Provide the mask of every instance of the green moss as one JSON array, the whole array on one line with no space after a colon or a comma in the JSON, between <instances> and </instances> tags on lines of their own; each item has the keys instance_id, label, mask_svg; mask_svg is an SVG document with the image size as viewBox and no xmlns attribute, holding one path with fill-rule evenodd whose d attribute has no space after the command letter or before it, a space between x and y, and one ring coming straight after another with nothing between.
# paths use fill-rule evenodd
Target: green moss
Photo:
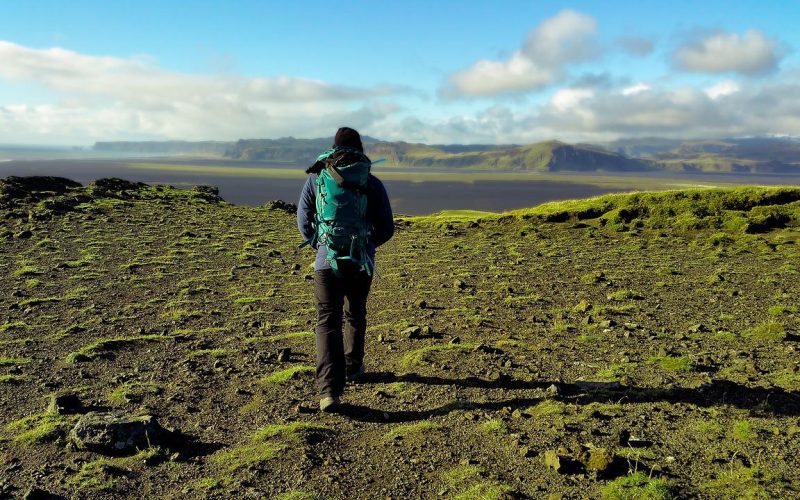
<instances>
[{"instance_id":1,"label":"green moss","mask_svg":"<svg viewBox=\"0 0 800 500\"><path fill-rule=\"evenodd\" d=\"M24 376L11 374L2 374L0 377L0 384L16 384L25 380Z\"/></svg>"},{"instance_id":2,"label":"green moss","mask_svg":"<svg viewBox=\"0 0 800 500\"><path fill-rule=\"evenodd\" d=\"M750 421L745 420L741 420L735 422L732 429L732 434L735 439L739 441L751 441L755 439L757 435L757 431L754 426Z\"/></svg>"},{"instance_id":3,"label":"green moss","mask_svg":"<svg viewBox=\"0 0 800 500\"><path fill-rule=\"evenodd\" d=\"M13 271L13 275L19 277L32 276L42 274L42 271L38 268L34 266L30 265L25 265Z\"/></svg>"},{"instance_id":4,"label":"green moss","mask_svg":"<svg viewBox=\"0 0 800 500\"><path fill-rule=\"evenodd\" d=\"M640 471L627 475L610 482L601 489L602 498L609 500L667 500L673 498L670 489L667 484L663 479L649 477Z\"/></svg>"},{"instance_id":5,"label":"green moss","mask_svg":"<svg viewBox=\"0 0 800 500\"><path fill-rule=\"evenodd\" d=\"M101 491L113 489L118 483L120 479L129 476L133 470L142 468L146 462L164 454L163 450L159 448L153 448L141 451L131 457L100 458L83 464L78 472L67 480L67 486L78 490Z\"/></svg>"},{"instance_id":6,"label":"green moss","mask_svg":"<svg viewBox=\"0 0 800 500\"><path fill-rule=\"evenodd\" d=\"M430 355L441 352L462 351L467 351L476 347L476 344L437 344L416 349L405 354L400 361L400 365L404 367L412 367L427 361Z\"/></svg>"},{"instance_id":7,"label":"green moss","mask_svg":"<svg viewBox=\"0 0 800 500\"><path fill-rule=\"evenodd\" d=\"M798 307L794 305L778 305L768 308L768 314L775 316L789 315L793 314L797 314L798 310Z\"/></svg>"},{"instance_id":8,"label":"green moss","mask_svg":"<svg viewBox=\"0 0 800 500\"><path fill-rule=\"evenodd\" d=\"M147 396L157 396L163 391L155 382L137 382L128 382L123 384L112 391L109 396L109 400L116 403L125 403L132 399L138 400Z\"/></svg>"},{"instance_id":9,"label":"green moss","mask_svg":"<svg viewBox=\"0 0 800 500\"><path fill-rule=\"evenodd\" d=\"M307 440L309 436L321 433L328 429L325 425L308 422L293 422L288 424L272 424L262 428L254 433L253 438L257 440L266 440L272 438L278 438L285 441L300 442Z\"/></svg>"},{"instance_id":10,"label":"green moss","mask_svg":"<svg viewBox=\"0 0 800 500\"><path fill-rule=\"evenodd\" d=\"M484 481L471 485L463 491L453 496L454 500L500 500L507 497L505 496L514 490L509 486L492 481Z\"/></svg>"},{"instance_id":11,"label":"green moss","mask_svg":"<svg viewBox=\"0 0 800 500\"><path fill-rule=\"evenodd\" d=\"M283 383L295 378L299 375L309 373L314 373L316 369L314 366L306 365L298 365L283 370L277 371L261 379L261 382L267 384L274 384Z\"/></svg>"},{"instance_id":12,"label":"green moss","mask_svg":"<svg viewBox=\"0 0 800 500\"><path fill-rule=\"evenodd\" d=\"M29 358L18 358L4 357L0 357L0 367L4 367L25 364L30 363L32 360Z\"/></svg>"},{"instance_id":13,"label":"green moss","mask_svg":"<svg viewBox=\"0 0 800 500\"><path fill-rule=\"evenodd\" d=\"M492 419L482 423L480 426L481 431L488 434L492 434L503 435L508 433L508 429L506 425L502 420L498 419Z\"/></svg>"},{"instance_id":14,"label":"green moss","mask_svg":"<svg viewBox=\"0 0 800 500\"><path fill-rule=\"evenodd\" d=\"M64 416L55 413L43 412L44 413L35 414L10 423L5 426L5 430L11 434L15 442L23 444L29 444L40 443L54 440L67 432L71 424L71 420Z\"/></svg>"},{"instance_id":15,"label":"green moss","mask_svg":"<svg viewBox=\"0 0 800 500\"><path fill-rule=\"evenodd\" d=\"M773 483L773 478L762 469L756 467L734 466L725 468L717 474L715 479L701 483L700 490L705 494L712 498L762 499L777 498L765 488L766 484Z\"/></svg>"},{"instance_id":16,"label":"green moss","mask_svg":"<svg viewBox=\"0 0 800 500\"><path fill-rule=\"evenodd\" d=\"M385 434L385 438L390 440L400 438L406 438L414 436L418 436L427 432L440 429L440 425L430 421L423 421L415 423L395 426Z\"/></svg>"},{"instance_id":17,"label":"green moss","mask_svg":"<svg viewBox=\"0 0 800 500\"><path fill-rule=\"evenodd\" d=\"M279 456L286 448L286 446L272 443L259 442L235 447L227 450L222 450L215 453L210 457L211 462L215 464L226 468L230 470L235 470L245 468L271 460Z\"/></svg>"},{"instance_id":18,"label":"green moss","mask_svg":"<svg viewBox=\"0 0 800 500\"><path fill-rule=\"evenodd\" d=\"M766 322L749 329L744 332L744 335L754 340L769 342L778 342L786 339L786 332L783 324L775 322Z\"/></svg>"},{"instance_id":19,"label":"green moss","mask_svg":"<svg viewBox=\"0 0 800 500\"><path fill-rule=\"evenodd\" d=\"M3 333L9 330L18 329L23 330L27 330L31 327L22 321L14 321L12 322L7 322L0 325L0 333Z\"/></svg>"},{"instance_id":20,"label":"green moss","mask_svg":"<svg viewBox=\"0 0 800 500\"><path fill-rule=\"evenodd\" d=\"M534 406L527 409L526 413L532 417L548 417L558 415L563 415L567 410L568 405L560 401L552 400L544 400Z\"/></svg>"},{"instance_id":21,"label":"green moss","mask_svg":"<svg viewBox=\"0 0 800 500\"><path fill-rule=\"evenodd\" d=\"M692 364L690 359L686 357L672 356L658 356L650 358L650 362L658 365L663 369L667 371L692 371Z\"/></svg>"}]
</instances>

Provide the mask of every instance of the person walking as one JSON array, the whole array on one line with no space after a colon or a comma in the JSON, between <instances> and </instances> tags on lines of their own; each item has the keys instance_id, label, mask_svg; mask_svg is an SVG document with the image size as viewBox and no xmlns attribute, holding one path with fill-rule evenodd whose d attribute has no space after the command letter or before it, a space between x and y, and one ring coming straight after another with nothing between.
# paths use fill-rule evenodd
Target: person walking
<instances>
[{"instance_id":1,"label":"person walking","mask_svg":"<svg viewBox=\"0 0 800 500\"><path fill-rule=\"evenodd\" d=\"M315 163L305 171L309 174L301 193L297 211L297 226L306 243L316 249L314 281L317 319L315 328L316 354L316 383L320 398L320 410L329 412L338 409L346 381L356 381L364 372L364 365L367 301L375 265L376 248L387 242L394 234L393 216L387 192L382 182L370 173L371 161L364 153L361 137L357 131L348 127L341 127L335 134L333 147L320 155Z\"/></svg>"}]
</instances>

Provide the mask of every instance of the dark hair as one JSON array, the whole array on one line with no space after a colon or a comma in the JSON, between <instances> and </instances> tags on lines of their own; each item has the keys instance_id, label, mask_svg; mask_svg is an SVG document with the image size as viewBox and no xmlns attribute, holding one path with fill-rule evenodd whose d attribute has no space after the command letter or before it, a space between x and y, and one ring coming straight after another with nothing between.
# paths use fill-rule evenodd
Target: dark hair
<instances>
[{"instance_id":1,"label":"dark hair","mask_svg":"<svg viewBox=\"0 0 800 500\"><path fill-rule=\"evenodd\" d=\"M363 147L360 135L356 130L348 127L340 127L335 135L333 147L343 147L356 149L363 152Z\"/></svg>"}]
</instances>

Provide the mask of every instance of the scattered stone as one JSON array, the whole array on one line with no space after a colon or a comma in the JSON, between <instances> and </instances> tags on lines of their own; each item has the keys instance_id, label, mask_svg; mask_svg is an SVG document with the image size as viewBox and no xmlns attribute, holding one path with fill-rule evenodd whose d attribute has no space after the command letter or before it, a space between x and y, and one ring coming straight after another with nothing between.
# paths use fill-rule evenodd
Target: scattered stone
<instances>
[{"instance_id":1,"label":"scattered stone","mask_svg":"<svg viewBox=\"0 0 800 500\"><path fill-rule=\"evenodd\" d=\"M291 353L291 349L289 348L283 348L278 352L277 357L277 361L280 362L286 362L290 361Z\"/></svg>"},{"instance_id":2,"label":"scattered stone","mask_svg":"<svg viewBox=\"0 0 800 500\"><path fill-rule=\"evenodd\" d=\"M87 450L109 454L128 454L157 445L165 438L168 433L157 422L154 417L149 415L134 417L113 413L91 412L81 416L74 428L69 433L68 440L79 450Z\"/></svg>"},{"instance_id":3,"label":"scattered stone","mask_svg":"<svg viewBox=\"0 0 800 500\"><path fill-rule=\"evenodd\" d=\"M453 282L454 289L455 288L460 289L462 290L466 288L467 286L465 282L459 279L458 279Z\"/></svg>"},{"instance_id":4,"label":"scattered stone","mask_svg":"<svg viewBox=\"0 0 800 500\"><path fill-rule=\"evenodd\" d=\"M557 472L563 472L564 465L561 458L556 451L551 449L552 450L546 450L544 454L544 462L545 466L554 470Z\"/></svg>"},{"instance_id":5,"label":"scattered stone","mask_svg":"<svg viewBox=\"0 0 800 500\"><path fill-rule=\"evenodd\" d=\"M610 328L614 326L617 324L615 320L611 319L606 319L599 322L598 325L601 328Z\"/></svg>"},{"instance_id":6,"label":"scattered stone","mask_svg":"<svg viewBox=\"0 0 800 500\"><path fill-rule=\"evenodd\" d=\"M422 332L421 327L414 325L408 327L401 331L401 335L405 337L412 339L418 338Z\"/></svg>"},{"instance_id":7,"label":"scattered stone","mask_svg":"<svg viewBox=\"0 0 800 500\"><path fill-rule=\"evenodd\" d=\"M696 324L691 326L690 326L688 330L689 333L694 333L709 332L710 330L706 325L702 324Z\"/></svg>"},{"instance_id":8,"label":"scattered stone","mask_svg":"<svg viewBox=\"0 0 800 500\"><path fill-rule=\"evenodd\" d=\"M31 230L26 229L19 232L14 235L15 238L20 239L27 239L31 238L33 234Z\"/></svg>"},{"instance_id":9,"label":"scattered stone","mask_svg":"<svg viewBox=\"0 0 800 500\"><path fill-rule=\"evenodd\" d=\"M425 326L421 328L421 334L425 336L432 336L434 332L433 331L432 327L428 326Z\"/></svg>"},{"instance_id":10,"label":"scattered stone","mask_svg":"<svg viewBox=\"0 0 800 500\"><path fill-rule=\"evenodd\" d=\"M268 210L272 210L283 211L289 213L295 214L297 211L297 206L293 204L286 202L282 200L273 200L264 204L264 208Z\"/></svg>"},{"instance_id":11,"label":"scattered stone","mask_svg":"<svg viewBox=\"0 0 800 500\"><path fill-rule=\"evenodd\" d=\"M451 344L459 344L461 341L460 337L456 336L452 338L451 338L449 342Z\"/></svg>"},{"instance_id":12,"label":"scattered stone","mask_svg":"<svg viewBox=\"0 0 800 500\"><path fill-rule=\"evenodd\" d=\"M549 396L555 397L561 395L562 391L558 385L556 384L552 384L545 389L545 393Z\"/></svg>"},{"instance_id":13,"label":"scattered stone","mask_svg":"<svg viewBox=\"0 0 800 500\"><path fill-rule=\"evenodd\" d=\"M420 300L416 302L416 307L417 307L421 309L425 309L427 306L428 305L426 301L424 300Z\"/></svg>"},{"instance_id":14,"label":"scattered stone","mask_svg":"<svg viewBox=\"0 0 800 500\"><path fill-rule=\"evenodd\" d=\"M386 339L385 338L383 334L378 334L377 337L377 341L381 343L385 342Z\"/></svg>"},{"instance_id":15,"label":"scattered stone","mask_svg":"<svg viewBox=\"0 0 800 500\"><path fill-rule=\"evenodd\" d=\"M589 451L588 459L585 464L587 469L601 473L607 471L613 463L615 459L614 454L605 448L594 448Z\"/></svg>"}]
</instances>

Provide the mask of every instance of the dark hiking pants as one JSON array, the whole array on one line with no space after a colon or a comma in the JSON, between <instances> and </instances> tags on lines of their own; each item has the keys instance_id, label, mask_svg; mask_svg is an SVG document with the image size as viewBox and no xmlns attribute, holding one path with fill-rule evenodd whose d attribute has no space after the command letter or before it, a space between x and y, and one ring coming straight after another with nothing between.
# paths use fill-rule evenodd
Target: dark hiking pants
<instances>
[{"instance_id":1,"label":"dark hiking pants","mask_svg":"<svg viewBox=\"0 0 800 500\"><path fill-rule=\"evenodd\" d=\"M345 387L346 373L356 372L363 362L366 325L366 305L372 279L368 274L353 267L341 266L339 276L329 269L315 271L315 286L317 321L315 330L316 342L316 382L321 396L341 396Z\"/></svg>"}]
</instances>

